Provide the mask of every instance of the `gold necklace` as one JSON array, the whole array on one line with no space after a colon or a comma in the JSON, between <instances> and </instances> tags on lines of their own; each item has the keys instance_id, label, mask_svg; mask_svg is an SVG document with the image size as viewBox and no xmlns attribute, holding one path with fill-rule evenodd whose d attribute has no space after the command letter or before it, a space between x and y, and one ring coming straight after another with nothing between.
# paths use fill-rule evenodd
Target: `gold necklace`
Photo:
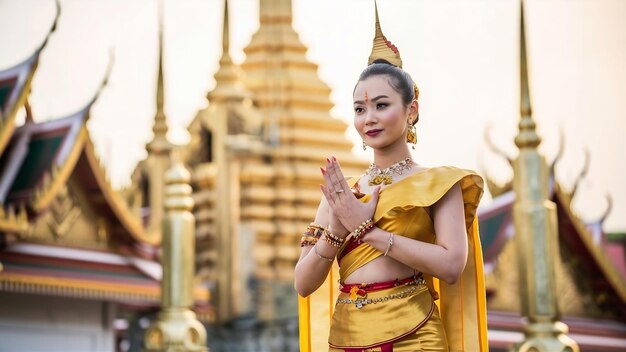
<instances>
[{"instance_id":1,"label":"gold necklace","mask_svg":"<svg viewBox=\"0 0 626 352\"><path fill-rule=\"evenodd\" d=\"M372 186L381 184L388 185L393 182L393 174L398 175L402 175L404 171L412 169L413 164L413 160L409 157L388 167L382 170L377 167L374 163L370 164L366 172L369 177L368 185Z\"/></svg>"}]
</instances>

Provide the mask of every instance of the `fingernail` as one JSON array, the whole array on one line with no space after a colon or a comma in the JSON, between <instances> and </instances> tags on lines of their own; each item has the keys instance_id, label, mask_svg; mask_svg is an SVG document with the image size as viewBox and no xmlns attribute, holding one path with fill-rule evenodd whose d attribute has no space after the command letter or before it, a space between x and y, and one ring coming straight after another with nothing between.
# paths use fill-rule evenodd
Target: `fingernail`
<instances>
[{"instance_id":1,"label":"fingernail","mask_svg":"<svg viewBox=\"0 0 626 352\"><path fill-rule=\"evenodd\" d=\"M324 174L326 174L326 170L324 168L320 167L321 172Z\"/></svg>"},{"instance_id":2,"label":"fingernail","mask_svg":"<svg viewBox=\"0 0 626 352\"><path fill-rule=\"evenodd\" d=\"M326 157L327 163L330 163L330 160L327 158Z\"/></svg>"},{"instance_id":3,"label":"fingernail","mask_svg":"<svg viewBox=\"0 0 626 352\"><path fill-rule=\"evenodd\" d=\"M334 161L337 161L335 157L333 155L332 157Z\"/></svg>"}]
</instances>

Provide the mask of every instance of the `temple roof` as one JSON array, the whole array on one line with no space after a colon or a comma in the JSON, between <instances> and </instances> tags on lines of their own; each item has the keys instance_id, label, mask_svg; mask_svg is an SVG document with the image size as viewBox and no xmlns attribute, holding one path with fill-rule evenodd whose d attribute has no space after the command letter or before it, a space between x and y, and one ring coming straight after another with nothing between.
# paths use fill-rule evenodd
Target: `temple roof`
<instances>
[{"instance_id":1,"label":"temple roof","mask_svg":"<svg viewBox=\"0 0 626 352\"><path fill-rule=\"evenodd\" d=\"M158 260L159 243L147 237L140 218L130 210L122 196L113 189L93 145L87 125L92 107L106 84L111 70L111 66L93 98L77 111L66 116L36 123L26 103L27 117L24 124L12 130L5 149L0 152L0 291L14 292L112 301L141 306L156 306L159 301L162 270ZM198 286L194 289L195 307L205 319L212 319L212 309L208 304L208 289Z\"/></svg>"},{"instance_id":2,"label":"temple roof","mask_svg":"<svg viewBox=\"0 0 626 352\"><path fill-rule=\"evenodd\" d=\"M586 285L585 290L591 289L596 297L603 297L595 302L603 309L611 312L621 320L626 320L626 254L626 248L621 244L611 242L606 239L606 235L597 222L586 224L571 208L571 193L566 192L557 182L551 192L550 199L556 204L558 225L558 233L563 263L579 275L585 279L576 282L577 285ZM480 225L486 276L490 274L500 265L499 257L505 246L513 237L515 233L515 227L513 223L513 205L515 201L515 195L513 191L508 191L494 198L492 203L480 209L478 214ZM488 295L498 290L498 287L488 288Z\"/></svg>"},{"instance_id":3,"label":"temple roof","mask_svg":"<svg viewBox=\"0 0 626 352\"><path fill-rule=\"evenodd\" d=\"M44 40L32 54L22 62L12 67L0 71L0 153L1 155L12 135L15 124L15 119L18 111L24 104L29 93L32 80L38 65L40 56L56 26L60 13L60 9L57 2L57 12L48 34Z\"/></svg>"},{"instance_id":4,"label":"temple roof","mask_svg":"<svg viewBox=\"0 0 626 352\"><path fill-rule=\"evenodd\" d=\"M14 292L44 294L77 298L84 298L131 303L157 305L160 297L160 288L161 268L158 263L135 256L109 252L49 245L26 243L13 243L0 252L0 260L3 266L0 276L0 290Z\"/></svg>"},{"instance_id":5,"label":"temple roof","mask_svg":"<svg viewBox=\"0 0 626 352\"><path fill-rule=\"evenodd\" d=\"M130 254L33 243L12 243L0 252L0 291L111 301L140 306L157 306L160 302L160 282L163 274L159 263ZM201 313L203 319L209 321L213 319L212 309L207 303L209 299L208 290L196 285L193 294L195 302L194 308Z\"/></svg>"},{"instance_id":6,"label":"temple roof","mask_svg":"<svg viewBox=\"0 0 626 352\"><path fill-rule=\"evenodd\" d=\"M144 236L141 221L133 215L120 195L114 191L97 156L87 128L87 123L92 107L106 83L110 68L98 91L86 105L70 115L40 123L35 123L32 118L27 119L25 124L14 130L4 152L0 153L0 203L4 207L16 209L25 208L31 222L46 213L54 199L68 182L74 181L88 197L92 206L100 215L111 221L111 234L119 241L144 252L154 244ZM150 249L142 255L155 256L154 249ZM0 234L8 229L0 227Z\"/></svg>"}]
</instances>

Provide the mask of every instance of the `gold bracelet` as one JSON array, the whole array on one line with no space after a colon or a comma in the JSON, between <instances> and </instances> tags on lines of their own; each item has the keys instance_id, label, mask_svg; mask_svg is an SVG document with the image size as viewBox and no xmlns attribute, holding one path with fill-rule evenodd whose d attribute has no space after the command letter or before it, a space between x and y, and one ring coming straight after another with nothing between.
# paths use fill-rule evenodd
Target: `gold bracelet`
<instances>
[{"instance_id":1,"label":"gold bracelet","mask_svg":"<svg viewBox=\"0 0 626 352\"><path fill-rule=\"evenodd\" d=\"M315 246L314 244L313 248L316 255L321 259L325 260L329 262L333 262L334 260L334 258L330 258L323 256L322 255L318 253L316 244Z\"/></svg>"},{"instance_id":2,"label":"gold bracelet","mask_svg":"<svg viewBox=\"0 0 626 352\"><path fill-rule=\"evenodd\" d=\"M314 245L318 242L319 238L311 236L302 236L300 243L300 246L303 247L310 245Z\"/></svg>"},{"instance_id":3,"label":"gold bracelet","mask_svg":"<svg viewBox=\"0 0 626 352\"><path fill-rule=\"evenodd\" d=\"M319 238L322 234L325 229L325 228L319 225L312 223L308 225L304 233L302 234L305 236L311 236Z\"/></svg>"},{"instance_id":4,"label":"gold bracelet","mask_svg":"<svg viewBox=\"0 0 626 352\"><path fill-rule=\"evenodd\" d=\"M362 235L363 235L372 229L375 225L372 219L373 218L370 218L361 223L358 228L354 230L351 234L354 240L359 240Z\"/></svg>"},{"instance_id":5,"label":"gold bracelet","mask_svg":"<svg viewBox=\"0 0 626 352\"><path fill-rule=\"evenodd\" d=\"M346 240L344 239L334 235L329 231L326 231L325 233L328 237L334 241L335 241L341 244Z\"/></svg>"},{"instance_id":6,"label":"gold bracelet","mask_svg":"<svg viewBox=\"0 0 626 352\"><path fill-rule=\"evenodd\" d=\"M387 256L387 255L393 244L393 242L394 234L392 233L391 232L388 241L388 245L386 250L383 255L383 256Z\"/></svg>"},{"instance_id":7,"label":"gold bracelet","mask_svg":"<svg viewBox=\"0 0 626 352\"><path fill-rule=\"evenodd\" d=\"M342 246L342 243L334 240L328 236L323 236L323 239L330 245L334 247L339 248Z\"/></svg>"},{"instance_id":8,"label":"gold bracelet","mask_svg":"<svg viewBox=\"0 0 626 352\"><path fill-rule=\"evenodd\" d=\"M336 236L332 235L328 229L324 229L322 237L326 242L332 246L337 247L337 248L341 247L344 241L344 239L342 239Z\"/></svg>"}]
</instances>

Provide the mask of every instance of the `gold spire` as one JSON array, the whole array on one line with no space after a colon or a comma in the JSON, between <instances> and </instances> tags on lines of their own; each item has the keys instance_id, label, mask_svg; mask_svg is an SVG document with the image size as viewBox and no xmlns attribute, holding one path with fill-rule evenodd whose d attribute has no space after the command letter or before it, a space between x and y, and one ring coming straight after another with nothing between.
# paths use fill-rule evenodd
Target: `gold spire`
<instances>
[{"instance_id":1,"label":"gold spire","mask_svg":"<svg viewBox=\"0 0 626 352\"><path fill-rule=\"evenodd\" d=\"M222 43L223 51L223 55L229 55L229 23L228 4L228 0L225 0L224 5L224 11L223 30Z\"/></svg>"},{"instance_id":2,"label":"gold spire","mask_svg":"<svg viewBox=\"0 0 626 352\"><path fill-rule=\"evenodd\" d=\"M161 238L161 225L164 214L164 198L163 189L165 184L163 178L166 170L170 164L170 156L173 146L167 139L166 135L168 130L164 108L164 94L163 71L163 19L164 13L163 4L163 0L159 0L158 10L159 16L158 28L159 34L158 72L157 85L157 109L153 128L154 136L152 140L146 146L148 153L148 157L151 161L144 165L144 173L148 175L147 178L149 197L150 217L147 229L148 236L152 239L156 239Z\"/></svg>"},{"instance_id":3,"label":"gold spire","mask_svg":"<svg viewBox=\"0 0 626 352\"><path fill-rule=\"evenodd\" d=\"M382 59L397 67L402 68L402 61L400 57L400 54L396 46L386 39L383 33L380 25L376 1L375 4L375 36L373 40L373 45L371 53L368 60L368 66L378 59Z\"/></svg>"},{"instance_id":4,"label":"gold spire","mask_svg":"<svg viewBox=\"0 0 626 352\"><path fill-rule=\"evenodd\" d=\"M518 264L521 305L521 314L528 319L524 327L524 340L514 345L512 351L522 352L533 351L541 352L556 351L565 351L578 352L579 348L574 340L565 335L569 327L558 320L560 315L557 300L558 293L556 288L555 269L560 258L556 204L550 200L550 171L545 159L539 152L537 147L540 143L531 114L531 110L526 55L523 0L521 6L520 65L520 73L521 119L519 125L519 133L514 140L520 151L514 163L514 182L515 202L513 208Z\"/></svg>"},{"instance_id":5,"label":"gold spire","mask_svg":"<svg viewBox=\"0 0 626 352\"><path fill-rule=\"evenodd\" d=\"M526 44L525 35L524 12L523 2L522 0L521 9L520 49L520 107L521 119L519 123L519 133L515 139L515 144L520 148L535 148L541 143L541 139L536 132L536 125L532 117L532 112L530 98L528 77Z\"/></svg>"},{"instance_id":6,"label":"gold spire","mask_svg":"<svg viewBox=\"0 0 626 352\"><path fill-rule=\"evenodd\" d=\"M212 101L217 100L229 100L231 99L240 101L246 98L249 98L253 95L245 89L241 80L241 73L239 68L233 62L229 53L229 28L228 1L225 0L224 5L223 37L222 41L223 52L219 62L220 66L215 75L216 85L214 89L208 93L207 98Z\"/></svg>"},{"instance_id":7,"label":"gold spire","mask_svg":"<svg viewBox=\"0 0 626 352\"><path fill-rule=\"evenodd\" d=\"M175 351L208 352L206 330L202 324L197 320L194 312L190 309L194 302L193 294L195 257L195 219L191 211L194 205L189 173L178 158L174 158L172 167L165 174L166 191L165 205L167 213L162 224L162 230L163 236L161 261L163 269L163 275L161 281L161 310L145 334L144 343L147 351L154 352Z\"/></svg>"},{"instance_id":8,"label":"gold spire","mask_svg":"<svg viewBox=\"0 0 626 352\"><path fill-rule=\"evenodd\" d=\"M157 92L157 97L156 101L157 105L157 109L153 128L154 136L153 140L148 144L147 148L149 152L158 152L169 149L169 143L166 137L168 129L164 109L164 91L163 68L162 61L163 63L163 1L160 0L158 5L159 17L158 29L159 31L159 42L158 65Z\"/></svg>"}]
</instances>

